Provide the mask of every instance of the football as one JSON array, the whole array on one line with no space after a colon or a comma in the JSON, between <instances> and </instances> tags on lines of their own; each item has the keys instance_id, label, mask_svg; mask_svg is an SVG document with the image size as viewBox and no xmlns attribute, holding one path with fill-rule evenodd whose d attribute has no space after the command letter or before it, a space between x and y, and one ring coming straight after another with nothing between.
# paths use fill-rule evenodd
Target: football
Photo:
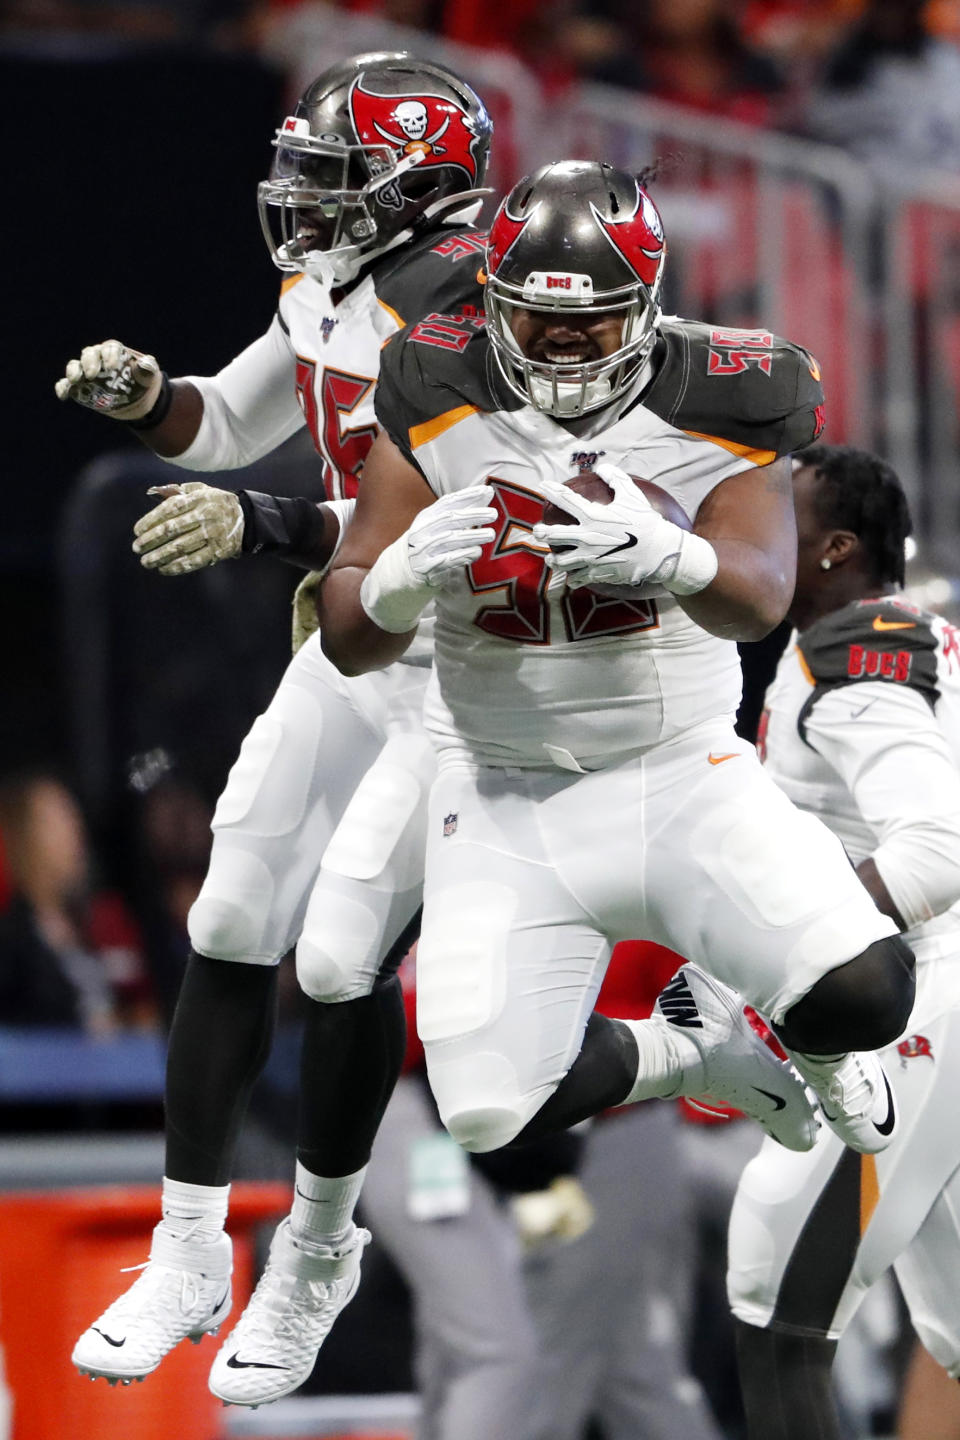
<instances>
[{"instance_id":1,"label":"football","mask_svg":"<svg viewBox=\"0 0 960 1440\"><path fill-rule=\"evenodd\" d=\"M662 517L676 524L685 531L692 531L691 522L681 506L668 492L654 482L631 475L632 480ZM600 504L609 504L613 499L613 490L601 476L592 471L584 471L566 482L569 487L585 498ZM546 524L577 523L575 517L548 501L544 505L543 519Z\"/></svg>"}]
</instances>

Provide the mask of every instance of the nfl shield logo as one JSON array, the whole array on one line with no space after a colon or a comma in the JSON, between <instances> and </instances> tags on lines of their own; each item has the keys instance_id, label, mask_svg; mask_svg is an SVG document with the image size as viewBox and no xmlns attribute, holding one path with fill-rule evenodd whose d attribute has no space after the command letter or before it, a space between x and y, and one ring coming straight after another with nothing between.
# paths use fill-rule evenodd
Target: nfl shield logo
<instances>
[{"instance_id":1,"label":"nfl shield logo","mask_svg":"<svg viewBox=\"0 0 960 1440\"><path fill-rule=\"evenodd\" d=\"M335 317L325 316L322 321L320 327L323 344L328 343L334 328L338 321Z\"/></svg>"},{"instance_id":2,"label":"nfl shield logo","mask_svg":"<svg viewBox=\"0 0 960 1440\"><path fill-rule=\"evenodd\" d=\"M451 836L456 832L458 823L458 813L452 813L444 817L443 826L443 834L445 838Z\"/></svg>"}]
</instances>

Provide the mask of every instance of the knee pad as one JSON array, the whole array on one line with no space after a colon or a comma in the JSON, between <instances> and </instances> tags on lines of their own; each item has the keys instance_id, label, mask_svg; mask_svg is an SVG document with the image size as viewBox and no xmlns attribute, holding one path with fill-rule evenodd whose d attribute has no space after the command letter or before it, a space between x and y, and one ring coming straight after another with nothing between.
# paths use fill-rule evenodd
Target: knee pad
<instances>
[{"instance_id":1,"label":"knee pad","mask_svg":"<svg viewBox=\"0 0 960 1440\"><path fill-rule=\"evenodd\" d=\"M468 1152L482 1153L499 1149L513 1141L522 1127L521 1120L513 1110L488 1107L454 1113L444 1119L445 1126L452 1138Z\"/></svg>"},{"instance_id":2,"label":"knee pad","mask_svg":"<svg viewBox=\"0 0 960 1440\"><path fill-rule=\"evenodd\" d=\"M329 896L322 927L311 927L311 932L302 935L296 946L296 975L301 988L308 997L322 1003L338 1003L370 994L375 981L381 932L381 919L369 906L345 896Z\"/></svg>"},{"instance_id":3,"label":"knee pad","mask_svg":"<svg viewBox=\"0 0 960 1440\"><path fill-rule=\"evenodd\" d=\"M888 936L871 944L858 956L824 975L787 1013L775 1030L786 1046L806 1053L830 1055L851 1050L877 1050L899 1037L908 1024L915 997L914 954L899 936Z\"/></svg>"},{"instance_id":4,"label":"knee pad","mask_svg":"<svg viewBox=\"0 0 960 1440\"><path fill-rule=\"evenodd\" d=\"M211 866L199 895L189 911L187 925L191 945L197 953L211 958L269 964L276 963L291 945L284 925L277 926L273 915L274 881L270 870L260 857L247 851L225 849L215 845Z\"/></svg>"},{"instance_id":5,"label":"knee pad","mask_svg":"<svg viewBox=\"0 0 960 1440\"><path fill-rule=\"evenodd\" d=\"M479 1153L500 1148L512 1142L553 1091L554 1086L541 1087L534 1093L522 1091L515 1070L506 1056L492 1051L462 1051L457 1055L444 1054L445 1047L428 1044L424 1046L429 1079L442 1123L454 1139L466 1150Z\"/></svg>"}]
</instances>

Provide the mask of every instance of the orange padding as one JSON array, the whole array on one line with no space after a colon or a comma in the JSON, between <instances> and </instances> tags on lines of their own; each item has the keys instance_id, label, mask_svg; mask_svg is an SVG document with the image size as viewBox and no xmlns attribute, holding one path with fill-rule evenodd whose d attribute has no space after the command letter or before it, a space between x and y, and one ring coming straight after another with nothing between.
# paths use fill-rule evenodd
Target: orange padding
<instances>
[{"instance_id":1,"label":"orange padding","mask_svg":"<svg viewBox=\"0 0 960 1440\"><path fill-rule=\"evenodd\" d=\"M81 1377L69 1360L76 1338L137 1276L120 1271L146 1261L152 1229L159 1218L159 1184L155 1186L114 1186L54 1192L23 1192L0 1195L0 1333L13 1400L13 1440L44 1440L69 1435L70 1440L100 1440L123 1436L136 1440L215 1440L224 1435L224 1408L207 1390L207 1376L219 1341L205 1338L197 1346L184 1341L144 1382L112 1388L104 1381ZM290 1208L291 1190L284 1184L241 1182L232 1187L228 1228L235 1242L234 1319L248 1300L254 1275L253 1231L260 1222L280 1216Z\"/></svg>"}]
</instances>

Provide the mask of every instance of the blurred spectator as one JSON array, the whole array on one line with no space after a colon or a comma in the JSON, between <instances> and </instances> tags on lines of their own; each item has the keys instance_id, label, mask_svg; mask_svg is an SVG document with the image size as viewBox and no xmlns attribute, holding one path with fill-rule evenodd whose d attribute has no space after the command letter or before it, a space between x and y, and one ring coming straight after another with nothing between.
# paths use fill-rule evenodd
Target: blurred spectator
<instances>
[{"instance_id":1,"label":"blurred spectator","mask_svg":"<svg viewBox=\"0 0 960 1440\"><path fill-rule=\"evenodd\" d=\"M118 896L94 889L88 841L80 809L68 789L52 775L42 773L9 779L0 791L0 816L11 886L10 901L0 920L0 1020L5 1024L66 1026L102 1036L122 1024L149 1024L153 1016L152 1000L135 929Z\"/></svg>"},{"instance_id":2,"label":"blurred spectator","mask_svg":"<svg viewBox=\"0 0 960 1440\"><path fill-rule=\"evenodd\" d=\"M243 44L248 34L248 25L255 7L250 0L85 0L7 0L0 9L0 47L68 56L72 51L88 60L97 55L155 47L186 47L207 43L217 46Z\"/></svg>"},{"instance_id":3,"label":"blurred spectator","mask_svg":"<svg viewBox=\"0 0 960 1440\"><path fill-rule=\"evenodd\" d=\"M820 88L811 96L805 126L812 136L843 147L873 166L895 185L916 170L956 169L960 163L960 51L948 41L928 33L925 0L870 0L861 19L853 25L827 61Z\"/></svg>"},{"instance_id":4,"label":"blurred spectator","mask_svg":"<svg viewBox=\"0 0 960 1440\"><path fill-rule=\"evenodd\" d=\"M723 0L647 0L640 6L629 0L588 0L564 25L560 39L581 75L615 84L632 87L681 105L726 115L755 125L770 121L774 102L784 83L775 64L746 41L732 7Z\"/></svg>"}]
</instances>

